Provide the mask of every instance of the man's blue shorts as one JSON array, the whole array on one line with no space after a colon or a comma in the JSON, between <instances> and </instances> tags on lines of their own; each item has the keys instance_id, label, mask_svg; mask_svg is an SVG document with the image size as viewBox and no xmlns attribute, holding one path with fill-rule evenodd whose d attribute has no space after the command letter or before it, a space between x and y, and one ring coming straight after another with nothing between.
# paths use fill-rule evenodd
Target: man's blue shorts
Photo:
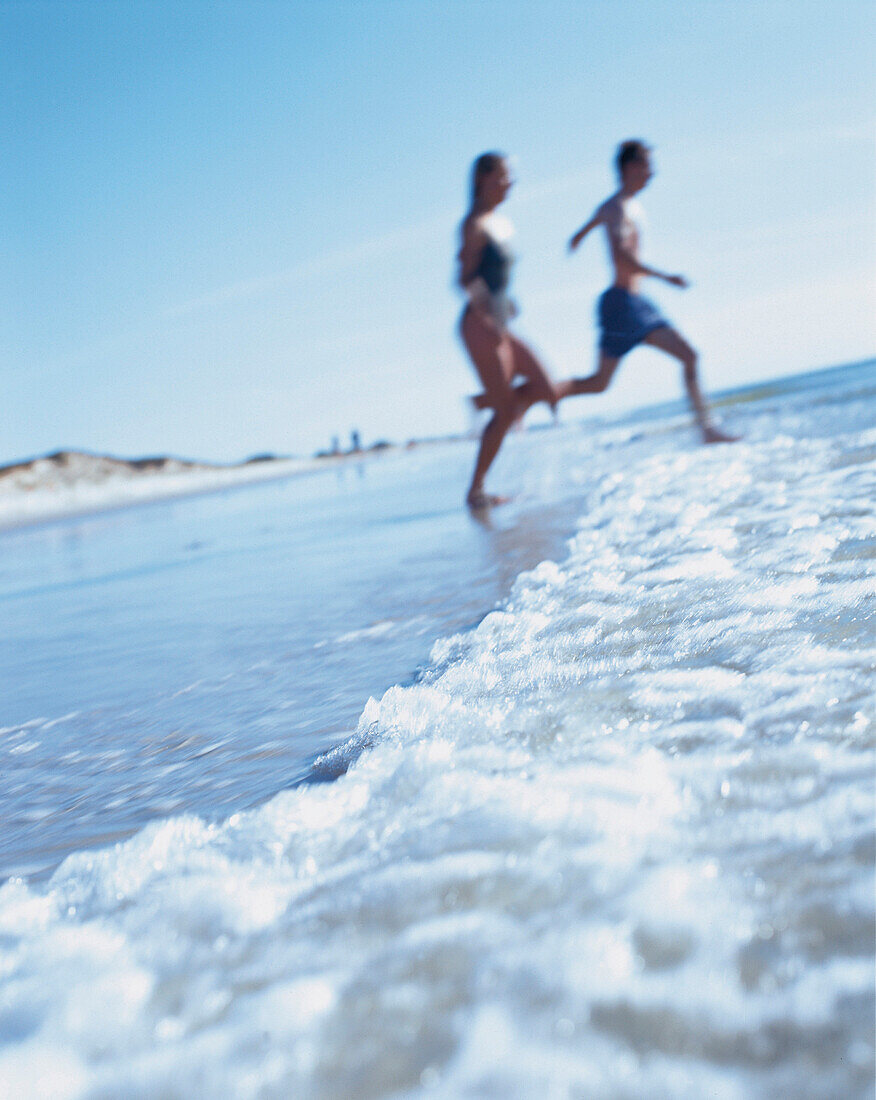
<instances>
[{"instance_id":1,"label":"man's blue shorts","mask_svg":"<svg viewBox=\"0 0 876 1100\"><path fill-rule=\"evenodd\" d=\"M652 332L669 324L654 304L642 296L636 295L622 288L613 286L603 293L598 302L598 320L601 332L599 346L602 352L612 358L620 358L631 350Z\"/></svg>"}]
</instances>

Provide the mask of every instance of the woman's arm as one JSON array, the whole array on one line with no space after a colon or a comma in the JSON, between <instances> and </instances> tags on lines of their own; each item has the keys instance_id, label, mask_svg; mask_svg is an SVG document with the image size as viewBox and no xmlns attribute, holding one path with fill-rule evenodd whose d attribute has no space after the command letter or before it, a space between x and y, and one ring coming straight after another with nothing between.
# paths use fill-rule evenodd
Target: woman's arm
<instances>
[{"instance_id":1,"label":"woman's arm","mask_svg":"<svg viewBox=\"0 0 876 1100\"><path fill-rule=\"evenodd\" d=\"M458 284L466 294L472 304L478 305L484 303L489 297L489 290L483 279L475 274L479 266L486 239L486 234L475 218L470 215L462 224L462 242L457 258L459 265Z\"/></svg>"}]
</instances>

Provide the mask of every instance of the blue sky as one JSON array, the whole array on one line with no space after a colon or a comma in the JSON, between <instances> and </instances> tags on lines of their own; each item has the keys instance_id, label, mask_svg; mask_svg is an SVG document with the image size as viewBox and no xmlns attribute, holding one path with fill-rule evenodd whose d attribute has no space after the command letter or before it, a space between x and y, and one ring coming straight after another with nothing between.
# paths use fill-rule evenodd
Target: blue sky
<instances>
[{"instance_id":1,"label":"blue sky","mask_svg":"<svg viewBox=\"0 0 876 1100\"><path fill-rule=\"evenodd\" d=\"M470 162L486 148L512 153L518 182L506 209L518 230L515 293L523 308L518 326L559 377L591 371L594 345L593 303L609 279L602 242L592 236L572 259L564 242L614 186L610 160L619 139L640 135L655 145L658 174L643 198L649 220L644 259L692 278L686 293L658 283L646 289L699 349L710 390L865 357L876 351L872 285L876 260L874 17L871 3L792 0L652 2L443 0L163 3L0 0L0 78L3 95L0 224L4 246L0 340L5 411L0 463L65 446L130 455L165 452L226 461L256 452L309 453L358 427L365 442L451 433L468 425L462 398L477 388L455 332L460 303L452 282L457 228L464 211ZM631 354L609 394L568 402L565 417L600 415L680 394L676 366L651 350Z\"/></svg>"}]
</instances>

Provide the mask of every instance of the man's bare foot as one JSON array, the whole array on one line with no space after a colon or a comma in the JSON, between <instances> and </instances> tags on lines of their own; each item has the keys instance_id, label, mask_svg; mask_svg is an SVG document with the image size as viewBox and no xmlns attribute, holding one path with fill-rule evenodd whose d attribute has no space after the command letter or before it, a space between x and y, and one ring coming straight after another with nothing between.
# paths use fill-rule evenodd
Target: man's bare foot
<instances>
[{"instance_id":1,"label":"man's bare foot","mask_svg":"<svg viewBox=\"0 0 876 1100\"><path fill-rule=\"evenodd\" d=\"M482 490L470 491L466 499L466 504L469 509L473 511L480 511L504 504L510 502L510 497L486 493Z\"/></svg>"},{"instance_id":2,"label":"man's bare foot","mask_svg":"<svg viewBox=\"0 0 876 1100\"><path fill-rule=\"evenodd\" d=\"M740 437L726 433L713 425L706 425L703 429L703 442L707 444L739 441Z\"/></svg>"}]
</instances>

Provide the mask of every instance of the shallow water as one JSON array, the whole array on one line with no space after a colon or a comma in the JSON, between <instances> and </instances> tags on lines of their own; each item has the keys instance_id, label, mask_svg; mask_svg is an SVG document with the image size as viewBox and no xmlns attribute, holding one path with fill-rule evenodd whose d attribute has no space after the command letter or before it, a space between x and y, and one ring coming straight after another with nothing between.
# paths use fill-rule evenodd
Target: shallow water
<instances>
[{"instance_id":1,"label":"shallow water","mask_svg":"<svg viewBox=\"0 0 876 1100\"><path fill-rule=\"evenodd\" d=\"M0 723L4 756L0 795L8 816L0 840L0 875L45 873L78 847L118 839L157 817L185 810L216 818L253 805L311 774L314 757L354 731L366 699L414 677L436 637L474 625L507 594L518 572L564 551L582 489L563 473L565 460L581 442L578 426L552 434L546 462L539 434L514 440L504 471L522 489L518 501L488 526L474 522L459 504L473 450L470 445L442 446L363 462L360 466L186 500L160 503L0 535L0 609L5 627L0 642Z\"/></svg>"},{"instance_id":2,"label":"shallow water","mask_svg":"<svg viewBox=\"0 0 876 1100\"><path fill-rule=\"evenodd\" d=\"M874 645L873 590L876 389L870 365L796 380L737 397L726 418L746 439L733 447L699 448L673 409L603 427L534 433L514 439L496 476L523 493L492 530L473 524L455 504L470 454L455 446L374 464L340 485L315 478L7 536L1 584L12 625L4 654L11 699L4 744L4 804L14 808L2 845L8 866L41 871L75 848L48 881L13 878L0 891L0 1094L63 1097L779 1097L871 1096L873 1079ZM130 838L100 851L85 845L153 819Z\"/></svg>"}]
</instances>

